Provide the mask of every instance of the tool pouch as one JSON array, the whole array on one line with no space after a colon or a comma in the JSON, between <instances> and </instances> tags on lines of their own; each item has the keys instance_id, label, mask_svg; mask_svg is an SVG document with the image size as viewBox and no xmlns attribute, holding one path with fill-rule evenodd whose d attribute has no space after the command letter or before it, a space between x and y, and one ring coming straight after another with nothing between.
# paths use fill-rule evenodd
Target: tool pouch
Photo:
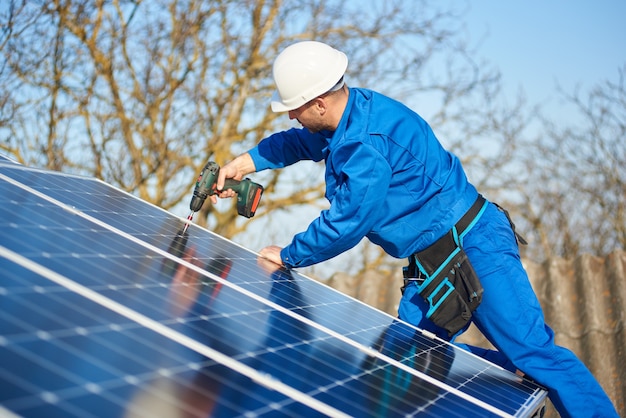
<instances>
[{"instance_id":1,"label":"tool pouch","mask_svg":"<svg viewBox=\"0 0 626 418\"><path fill-rule=\"evenodd\" d=\"M428 304L429 308L426 317L438 326L447 329L449 336L453 336L471 320L472 313L479 305L482 299L483 288L465 252L459 243L456 226L435 243L426 249L413 255L409 259L409 266L404 268L405 286L411 281L415 281L420 295Z\"/></svg>"}]
</instances>

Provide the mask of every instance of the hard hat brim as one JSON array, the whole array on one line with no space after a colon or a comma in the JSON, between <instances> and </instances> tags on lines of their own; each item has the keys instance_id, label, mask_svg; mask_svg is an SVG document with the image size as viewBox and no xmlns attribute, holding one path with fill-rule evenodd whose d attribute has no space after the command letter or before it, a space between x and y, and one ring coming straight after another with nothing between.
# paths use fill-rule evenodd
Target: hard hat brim
<instances>
[{"instance_id":1,"label":"hard hat brim","mask_svg":"<svg viewBox=\"0 0 626 418\"><path fill-rule=\"evenodd\" d=\"M277 90L273 94L270 105L271 106L271 110L275 113L287 112L298 108L299 106L294 107L283 105L280 95Z\"/></svg>"}]
</instances>

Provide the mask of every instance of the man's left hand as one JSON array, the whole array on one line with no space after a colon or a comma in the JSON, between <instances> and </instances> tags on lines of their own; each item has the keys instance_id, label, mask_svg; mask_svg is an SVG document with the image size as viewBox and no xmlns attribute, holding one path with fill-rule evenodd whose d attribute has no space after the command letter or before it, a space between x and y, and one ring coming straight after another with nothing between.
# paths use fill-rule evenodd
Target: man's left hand
<instances>
[{"instance_id":1,"label":"man's left hand","mask_svg":"<svg viewBox=\"0 0 626 418\"><path fill-rule=\"evenodd\" d=\"M273 245L264 248L259 252L260 256L280 266L284 266L280 253L283 248Z\"/></svg>"}]
</instances>

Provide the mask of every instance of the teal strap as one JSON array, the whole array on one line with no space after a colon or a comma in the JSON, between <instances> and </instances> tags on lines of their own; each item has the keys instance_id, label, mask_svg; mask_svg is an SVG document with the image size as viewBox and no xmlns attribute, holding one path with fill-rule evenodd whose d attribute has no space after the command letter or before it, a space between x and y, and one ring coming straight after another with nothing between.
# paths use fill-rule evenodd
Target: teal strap
<instances>
[{"instance_id":1,"label":"teal strap","mask_svg":"<svg viewBox=\"0 0 626 418\"><path fill-rule=\"evenodd\" d=\"M486 209L489 203L489 201L485 199L485 200L480 210L464 231L461 233L459 237L460 243L462 246L463 239L466 234L472 229L481 217ZM456 235L456 228L454 228L455 232Z\"/></svg>"},{"instance_id":2,"label":"teal strap","mask_svg":"<svg viewBox=\"0 0 626 418\"><path fill-rule=\"evenodd\" d=\"M418 286L420 291L426 287L431 282L433 278L437 277L439 273L440 273L453 257L457 255L460 250L461 249L457 246L446 259L432 274L433 275L428 275L425 269L416 257L414 257L416 265L417 265L420 271L426 278L422 284Z\"/></svg>"},{"instance_id":3,"label":"teal strap","mask_svg":"<svg viewBox=\"0 0 626 418\"><path fill-rule=\"evenodd\" d=\"M429 309L426 315L429 319L432 315L440 306L452 292L455 288L446 276L442 281L432 293L427 297L429 305ZM439 299L434 305L433 300L435 296L439 294L443 287L447 287L444 294Z\"/></svg>"}]
</instances>

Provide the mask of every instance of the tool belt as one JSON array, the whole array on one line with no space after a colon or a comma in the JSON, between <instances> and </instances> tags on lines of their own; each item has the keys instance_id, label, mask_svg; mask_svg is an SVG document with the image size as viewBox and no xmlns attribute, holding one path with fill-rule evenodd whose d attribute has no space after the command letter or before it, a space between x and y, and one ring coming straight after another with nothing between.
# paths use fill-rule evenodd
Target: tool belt
<instances>
[{"instance_id":1,"label":"tool belt","mask_svg":"<svg viewBox=\"0 0 626 418\"><path fill-rule=\"evenodd\" d=\"M424 250L409 256L409 265L403 268L404 282L402 293L408 285L414 282L417 286L419 294L429 306L426 316L434 323L448 331L449 336L453 336L471 320L472 313L481 303L483 290L482 286L461 244L463 236L469 231L481 216L488 203L480 194L476 201L457 224L440 239Z\"/></svg>"}]
</instances>

